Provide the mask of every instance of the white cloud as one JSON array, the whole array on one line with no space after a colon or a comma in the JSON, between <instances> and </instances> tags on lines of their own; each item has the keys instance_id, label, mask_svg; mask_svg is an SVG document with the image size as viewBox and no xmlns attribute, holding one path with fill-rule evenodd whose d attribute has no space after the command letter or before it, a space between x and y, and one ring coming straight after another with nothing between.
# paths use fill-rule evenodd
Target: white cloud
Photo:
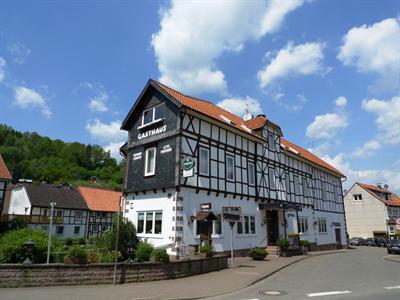
<instances>
[{"instance_id":1,"label":"white cloud","mask_svg":"<svg viewBox=\"0 0 400 300\"><path fill-rule=\"evenodd\" d=\"M216 65L216 59L224 52L238 52L242 50L246 41L258 39L266 34L278 31L286 15L303 4L303 0L281 1L276 0L247 2L243 1L185 1L172 0L170 7L161 11L161 28L157 33L153 34L151 43L158 63L158 68L161 74L160 81L175 88L187 93L208 92L218 92L224 94L227 90L227 84L224 74Z\"/></svg>"},{"instance_id":2,"label":"white cloud","mask_svg":"<svg viewBox=\"0 0 400 300\"><path fill-rule=\"evenodd\" d=\"M248 109L249 113L254 114L258 114L262 113L261 105L260 105L259 101L248 96L245 98L231 98L225 99L216 104L226 110L232 113L242 117L247 113L246 108Z\"/></svg>"},{"instance_id":3,"label":"white cloud","mask_svg":"<svg viewBox=\"0 0 400 300\"><path fill-rule=\"evenodd\" d=\"M337 57L344 65L356 67L357 71L361 73L374 73L379 75L379 78L371 88L376 91L395 90L399 91L399 79L398 75L400 71L400 28L398 20L393 18L389 18L376 23L370 26L364 25L350 29L343 38L343 44Z\"/></svg>"},{"instance_id":4,"label":"white cloud","mask_svg":"<svg viewBox=\"0 0 400 300\"><path fill-rule=\"evenodd\" d=\"M104 112L108 111L108 106L107 108L106 102L108 99L108 95L104 92L101 93L90 100L89 105L90 110L94 112Z\"/></svg>"},{"instance_id":5,"label":"white cloud","mask_svg":"<svg viewBox=\"0 0 400 300\"><path fill-rule=\"evenodd\" d=\"M94 140L107 143L116 143L126 139L126 132L121 130L120 131L121 121L117 120L113 121L108 124L104 123L97 119L87 122L86 128Z\"/></svg>"},{"instance_id":6,"label":"white cloud","mask_svg":"<svg viewBox=\"0 0 400 300\"><path fill-rule=\"evenodd\" d=\"M346 97L342 96L338 97L335 101L336 106L341 107L342 107L346 106L348 101Z\"/></svg>"},{"instance_id":7,"label":"white cloud","mask_svg":"<svg viewBox=\"0 0 400 300\"><path fill-rule=\"evenodd\" d=\"M31 54L31 50L22 44L20 43L13 43L8 45L7 49L13 58L14 63L23 64L28 56Z\"/></svg>"},{"instance_id":8,"label":"white cloud","mask_svg":"<svg viewBox=\"0 0 400 300\"><path fill-rule=\"evenodd\" d=\"M371 140L367 142L361 147L356 149L352 154L353 157L364 158L372 156L376 151L382 148L382 144L378 141L374 140Z\"/></svg>"},{"instance_id":9,"label":"white cloud","mask_svg":"<svg viewBox=\"0 0 400 300\"><path fill-rule=\"evenodd\" d=\"M382 142L386 144L400 144L400 96L395 96L390 100L386 101L377 99L364 100L362 103L362 108L367 111L378 115L375 121L378 127L379 133L377 139Z\"/></svg>"},{"instance_id":10,"label":"white cloud","mask_svg":"<svg viewBox=\"0 0 400 300\"><path fill-rule=\"evenodd\" d=\"M110 153L111 157L115 158L117 161L121 161L122 159L122 157L120 153L120 148L125 142L123 141L119 141L121 142L111 143L104 147L105 152L106 151L110 151Z\"/></svg>"},{"instance_id":11,"label":"white cloud","mask_svg":"<svg viewBox=\"0 0 400 300\"><path fill-rule=\"evenodd\" d=\"M0 57L0 83L4 80L6 71L5 72L6 66L6 60L5 62L4 58Z\"/></svg>"},{"instance_id":12,"label":"white cloud","mask_svg":"<svg viewBox=\"0 0 400 300\"><path fill-rule=\"evenodd\" d=\"M73 93L77 93L79 89L85 89L88 93L87 95L89 99L88 108L93 112L105 112L109 111L108 103L110 97L103 84L95 82L96 83L84 82L80 84L74 89Z\"/></svg>"},{"instance_id":13,"label":"white cloud","mask_svg":"<svg viewBox=\"0 0 400 300\"><path fill-rule=\"evenodd\" d=\"M42 112L47 118L51 118L52 114L52 113L48 107L45 98L37 92L35 90L27 88L28 87L19 86L14 89L15 95L14 103L18 106L24 109L31 108L40 108Z\"/></svg>"},{"instance_id":14,"label":"white cloud","mask_svg":"<svg viewBox=\"0 0 400 300\"><path fill-rule=\"evenodd\" d=\"M346 116L333 113L327 113L327 114L316 116L313 122L307 127L306 132L307 137L313 139L331 139L337 134L340 129L346 128L348 124Z\"/></svg>"},{"instance_id":15,"label":"white cloud","mask_svg":"<svg viewBox=\"0 0 400 300\"><path fill-rule=\"evenodd\" d=\"M261 89L269 85L274 81L278 79L282 79L297 75L301 75L322 74L329 70L325 68L322 63L324 56L322 51L325 46L321 43L307 43L294 46L290 43L286 47L281 49L271 61L271 62L258 72L258 78Z\"/></svg>"}]
</instances>

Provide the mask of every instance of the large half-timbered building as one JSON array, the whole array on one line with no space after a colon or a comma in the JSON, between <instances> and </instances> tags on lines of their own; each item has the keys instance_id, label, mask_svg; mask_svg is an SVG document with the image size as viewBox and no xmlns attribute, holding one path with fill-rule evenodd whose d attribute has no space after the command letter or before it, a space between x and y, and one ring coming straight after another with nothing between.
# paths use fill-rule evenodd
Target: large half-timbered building
<instances>
[{"instance_id":1,"label":"large half-timbered building","mask_svg":"<svg viewBox=\"0 0 400 300\"><path fill-rule=\"evenodd\" d=\"M301 233L301 239L309 240L315 249L326 249L340 247L346 244L345 224L342 189L342 173L308 151L284 139L280 127L267 119L264 115L239 117L209 102L184 95L156 81L150 80L147 84L125 119L121 128L129 132L127 143L120 149L127 159L124 187L125 201L124 215L133 221L137 228L138 236L151 242L157 247L166 247L170 254L183 255L194 245L198 245L202 236L211 235L213 250L226 252L230 247L230 226L221 220L222 206L241 207L242 222L234 226L234 248L238 251L257 246L275 245L278 239L285 238L290 232Z\"/></svg>"}]
</instances>

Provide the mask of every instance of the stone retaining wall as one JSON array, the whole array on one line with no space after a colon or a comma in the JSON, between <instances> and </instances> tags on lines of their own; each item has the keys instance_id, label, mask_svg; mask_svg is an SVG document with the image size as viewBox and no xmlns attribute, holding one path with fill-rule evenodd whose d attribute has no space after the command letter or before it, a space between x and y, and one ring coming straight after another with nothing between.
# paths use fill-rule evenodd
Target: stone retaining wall
<instances>
[{"instance_id":1,"label":"stone retaining wall","mask_svg":"<svg viewBox=\"0 0 400 300\"><path fill-rule=\"evenodd\" d=\"M20 264L4 264L0 266L0 287L21 287L44 286L58 286L81 285L106 284L112 284L113 280L114 264L93 264L81 266L77 265L52 264L48 265L44 264L40 264L28 266L24 266ZM127 283L171 279L195 275L223 269L228 267L227 256L214 256L216 257L188 260L184 260L167 263L143 263L133 264L119 263L117 269L117 284Z\"/></svg>"}]
</instances>

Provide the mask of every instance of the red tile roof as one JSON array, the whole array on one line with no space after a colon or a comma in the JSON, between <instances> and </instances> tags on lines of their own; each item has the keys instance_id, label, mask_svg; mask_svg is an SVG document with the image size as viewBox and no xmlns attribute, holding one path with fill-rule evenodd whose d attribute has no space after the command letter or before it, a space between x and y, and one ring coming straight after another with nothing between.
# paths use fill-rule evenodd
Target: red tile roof
<instances>
[{"instance_id":1,"label":"red tile roof","mask_svg":"<svg viewBox=\"0 0 400 300\"><path fill-rule=\"evenodd\" d=\"M346 177L343 173L314 154L307 150L301 147L294 144L283 138L281 138L281 143L284 147L289 148L289 147L293 149L298 152L298 155L314 163L331 171L335 173L341 177Z\"/></svg>"},{"instance_id":2,"label":"red tile roof","mask_svg":"<svg viewBox=\"0 0 400 300\"><path fill-rule=\"evenodd\" d=\"M242 118L231 113L210 102L196 98L185 95L175 90L168 87L157 81L153 81L157 84L166 92L174 98L183 105L203 114L219 121L227 124L241 131L256 137L259 139L263 138L258 135L250 128L248 127L246 123ZM229 123L229 120L233 122L234 123Z\"/></svg>"},{"instance_id":3,"label":"red tile roof","mask_svg":"<svg viewBox=\"0 0 400 300\"><path fill-rule=\"evenodd\" d=\"M79 186L78 190L86 202L90 210L94 211L111 212L118 212L120 198L123 194L120 192L99 188Z\"/></svg>"},{"instance_id":4,"label":"red tile roof","mask_svg":"<svg viewBox=\"0 0 400 300\"><path fill-rule=\"evenodd\" d=\"M11 180L12 178L10 173L1 155L0 156L0 179Z\"/></svg>"},{"instance_id":5,"label":"red tile roof","mask_svg":"<svg viewBox=\"0 0 400 300\"><path fill-rule=\"evenodd\" d=\"M393 193L387 189L373 185L366 184L357 182L358 185L367 190L371 192L380 193L389 193L390 197L390 201L387 200L382 197L379 197L381 201L383 201L385 204L393 206L400 206L400 197L394 193ZM375 194L373 194L376 196L379 196Z\"/></svg>"},{"instance_id":6,"label":"red tile roof","mask_svg":"<svg viewBox=\"0 0 400 300\"><path fill-rule=\"evenodd\" d=\"M276 126L280 130L279 126L269 121L264 115L260 115L250 120L245 121L240 117L233 114L221 108L210 102L188 96L168 87L157 81L153 81L166 92L178 101L183 105L217 120L225 123L248 134L262 138L253 131L261 128L268 122ZM298 152L300 156L314 163L335 173L341 177L345 177L345 175L338 170L315 155L308 151L282 138L281 142L284 146L293 148ZM226 117L233 121L233 124L227 123L221 115Z\"/></svg>"}]
</instances>

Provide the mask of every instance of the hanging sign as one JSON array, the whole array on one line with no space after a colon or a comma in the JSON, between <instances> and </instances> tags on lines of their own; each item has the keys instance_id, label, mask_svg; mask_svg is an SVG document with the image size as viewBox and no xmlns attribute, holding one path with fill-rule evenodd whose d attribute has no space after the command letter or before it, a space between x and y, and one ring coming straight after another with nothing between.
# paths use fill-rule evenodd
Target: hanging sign
<instances>
[{"instance_id":1,"label":"hanging sign","mask_svg":"<svg viewBox=\"0 0 400 300\"><path fill-rule=\"evenodd\" d=\"M241 222L242 218L241 207L222 207L222 219L227 222Z\"/></svg>"},{"instance_id":2,"label":"hanging sign","mask_svg":"<svg viewBox=\"0 0 400 300\"><path fill-rule=\"evenodd\" d=\"M195 162L193 158L191 157L187 157L183 159L182 163L183 177L189 177L194 176L194 170Z\"/></svg>"}]
</instances>

